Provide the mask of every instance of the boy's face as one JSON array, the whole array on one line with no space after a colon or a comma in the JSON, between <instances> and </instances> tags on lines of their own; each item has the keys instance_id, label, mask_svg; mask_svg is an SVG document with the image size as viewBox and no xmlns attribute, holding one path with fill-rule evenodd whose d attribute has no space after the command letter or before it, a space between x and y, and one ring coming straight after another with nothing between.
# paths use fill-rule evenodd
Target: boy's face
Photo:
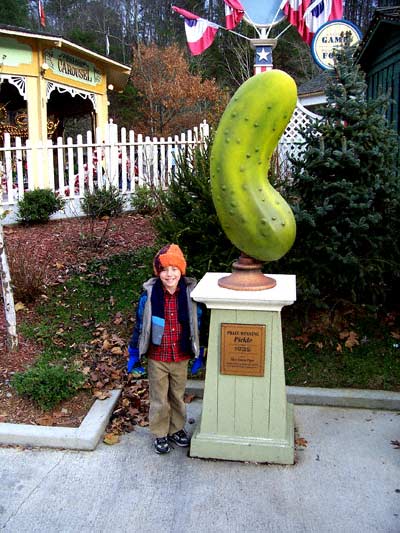
<instances>
[{"instance_id":1,"label":"boy's face","mask_svg":"<svg viewBox=\"0 0 400 533\"><path fill-rule=\"evenodd\" d=\"M169 266L163 268L159 275L159 276L164 287L170 294L174 293L177 287L179 281L181 277L181 272L179 268L173 266Z\"/></svg>"}]
</instances>

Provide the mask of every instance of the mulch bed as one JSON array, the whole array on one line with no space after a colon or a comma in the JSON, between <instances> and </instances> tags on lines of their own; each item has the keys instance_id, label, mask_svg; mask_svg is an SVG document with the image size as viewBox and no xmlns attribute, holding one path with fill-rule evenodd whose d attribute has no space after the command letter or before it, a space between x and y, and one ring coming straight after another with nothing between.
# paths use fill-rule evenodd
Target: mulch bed
<instances>
[{"instance_id":1,"label":"mulch bed","mask_svg":"<svg viewBox=\"0 0 400 533\"><path fill-rule=\"evenodd\" d=\"M104 354L96 343L88 357L88 372L93 373L93 368L99 375L98 381L102 390L90 386L71 400L63 402L53 410L44 412L33 405L29 400L17 396L15 390L10 387L9 380L15 372L23 370L34 362L41 350L40 345L19 335L19 347L17 352L11 353L6 350L6 332L3 305L0 299L0 422L5 422L78 427L95 399L107 397L107 390L113 387L114 383L110 376L114 375L116 385L124 389L122 396L110 423L109 430L112 435L131 430L135 424L146 425L148 403L147 380L136 381L126 375L124 354L114 363L110 364L110 357ZM62 283L78 268L83 268L90 260L106 258L116 254L133 251L144 246L153 245L155 236L150 219L132 214L126 214L120 217L113 219L108 230L106 239L99 248L89 247L86 239L88 235L100 237L107 221L98 221L92 231L89 221L81 218L52 221L46 224L34 226L6 226L4 230L7 248L24 250L28 256L45 270L45 280L47 285ZM29 305L17 314L17 319L33 318L35 314L35 305Z\"/></svg>"}]
</instances>

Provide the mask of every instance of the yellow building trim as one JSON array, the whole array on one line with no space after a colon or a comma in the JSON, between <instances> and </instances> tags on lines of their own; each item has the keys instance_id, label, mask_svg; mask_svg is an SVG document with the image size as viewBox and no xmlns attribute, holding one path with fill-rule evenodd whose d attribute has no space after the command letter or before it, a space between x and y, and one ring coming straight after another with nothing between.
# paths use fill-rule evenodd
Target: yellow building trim
<instances>
[{"instance_id":1,"label":"yellow building trim","mask_svg":"<svg viewBox=\"0 0 400 533\"><path fill-rule=\"evenodd\" d=\"M72 96L81 93L86 93L93 105L96 116L96 126L103 129L108 120L108 101L107 88L111 85L118 91L122 91L127 82L130 72L129 67L75 44L60 37L21 30L13 30L0 27L0 77L7 78L14 86L23 85L22 77L25 82L25 97L27 107L29 140L33 148L39 144L47 142L48 134L47 97L51 98L51 87L47 84L52 83L63 89L59 92L69 91ZM32 158L36 187L41 183L47 185L47 161ZM20 94L22 89L18 87ZM21 78L16 79L9 76Z\"/></svg>"}]
</instances>

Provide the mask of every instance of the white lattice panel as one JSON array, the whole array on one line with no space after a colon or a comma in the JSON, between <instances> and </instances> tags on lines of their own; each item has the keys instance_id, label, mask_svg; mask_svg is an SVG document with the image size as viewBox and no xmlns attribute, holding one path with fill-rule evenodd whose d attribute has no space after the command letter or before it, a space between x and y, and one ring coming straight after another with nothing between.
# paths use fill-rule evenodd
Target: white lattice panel
<instances>
[{"instance_id":1,"label":"white lattice panel","mask_svg":"<svg viewBox=\"0 0 400 533\"><path fill-rule=\"evenodd\" d=\"M322 117L308 110L298 101L291 119L279 143L278 149L279 151L279 160L287 165L289 156L295 157L299 156L304 149L302 145L303 139L299 132L299 128L307 126L312 122Z\"/></svg>"}]
</instances>

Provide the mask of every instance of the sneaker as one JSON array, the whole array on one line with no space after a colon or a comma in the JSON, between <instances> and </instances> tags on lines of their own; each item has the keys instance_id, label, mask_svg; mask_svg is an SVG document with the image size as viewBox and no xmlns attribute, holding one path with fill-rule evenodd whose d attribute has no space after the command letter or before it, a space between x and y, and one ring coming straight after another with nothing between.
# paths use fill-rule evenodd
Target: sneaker
<instances>
[{"instance_id":1,"label":"sneaker","mask_svg":"<svg viewBox=\"0 0 400 533\"><path fill-rule=\"evenodd\" d=\"M169 440L174 443L181 447L188 447L190 444L190 438L185 431L183 429L173 434L168 436Z\"/></svg>"},{"instance_id":2,"label":"sneaker","mask_svg":"<svg viewBox=\"0 0 400 533\"><path fill-rule=\"evenodd\" d=\"M165 454L170 452L170 448L167 437L163 437L159 438L155 438L154 445L156 453L161 454Z\"/></svg>"}]
</instances>

